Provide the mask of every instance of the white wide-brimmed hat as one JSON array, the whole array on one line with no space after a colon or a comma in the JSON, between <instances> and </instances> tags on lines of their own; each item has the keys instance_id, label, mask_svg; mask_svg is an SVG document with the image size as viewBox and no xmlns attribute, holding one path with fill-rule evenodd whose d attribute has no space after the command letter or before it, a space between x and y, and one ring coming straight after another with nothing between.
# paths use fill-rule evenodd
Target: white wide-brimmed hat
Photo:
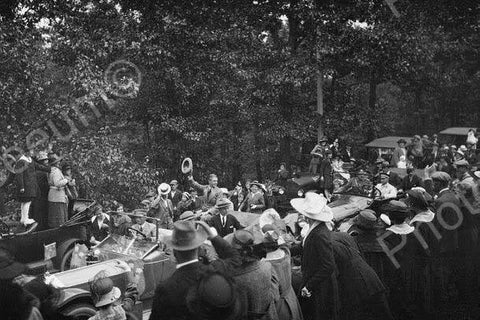
<instances>
[{"instance_id":1,"label":"white wide-brimmed hat","mask_svg":"<svg viewBox=\"0 0 480 320\"><path fill-rule=\"evenodd\" d=\"M169 184L165 183L161 183L157 189L159 194L161 195L165 195L170 193L171 192L171 188Z\"/></svg>"},{"instance_id":2,"label":"white wide-brimmed hat","mask_svg":"<svg viewBox=\"0 0 480 320\"><path fill-rule=\"evenodd\" d=\"M291 200L290 202L293 208L301 214L311 219L324 222L330 222L333 218L333 212L330 207L327 206L327 199L321 195L317 194L313 192L309 192L305 194L305 198L296 198Z\"/></svg>"}]
</instances>

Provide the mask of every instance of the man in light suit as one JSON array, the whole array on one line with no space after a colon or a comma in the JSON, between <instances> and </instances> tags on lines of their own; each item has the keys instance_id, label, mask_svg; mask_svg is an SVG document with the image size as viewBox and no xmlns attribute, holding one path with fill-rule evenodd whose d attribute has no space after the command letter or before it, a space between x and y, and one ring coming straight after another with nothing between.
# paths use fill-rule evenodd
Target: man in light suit
<instances>
[{"instance_id":1,"label":"man in light suit","mask_svg":"<svg viewBox=\"0 0 480 320\"><path fill-rule=\"evenodd\" d=\"M188 179L191 183L194 188L201 192L205 200L203 209L206 211L210 208L215 206L218 199L222 197L222 192L218 185L218 177L214 174L209 174L209 185L202 185L197 182L193 179L193 176L189 176Z\"/></svg>"},{"instance_id":2,"label":"man in light suit","mask_svg":"<svg viewBox=\"0 0 480 320\"><path fill-rule=\"evenodd\" d=\"M231 203L227 198L223 198L218 200L215 208L218 210L219 214L213 216L209 222L210 226L214 227L216 229L219 236L224 237L229 234L235 231L243 228L240 223L234 215L228 214L229 208Z\"/></svg>"},{"instance_id":3,"label":"man in light suit","mask_svg":"<svg viewBox=\"0 0 480 320\"><path fill-rule=\"evenodd\" d=\"M161 220L158 228L169 229L173 229L173 220L174 210L172 202L168 197L171 190L170 185L166 184L167 183L162 183L158 188L158 195L156 199L152 202L150 206L153 210L149 211L150 215Z\"/></svg>"},{"instance_id":4,"label":"man in light suit","mask_svg":"<svg viewBox=\"0 0 480 320\"><path fill-rule=\"evenodd\" d=\"M137 230L145 235L146 239L150 241L154 241L156 237L156 225L152 223L150 223L146 221L147 211L144 209L136 209L131 216L133 217L135 224L130 228ZM143 238L143 235L139 233L133 232L135 237L139 238Z\"/></svg>"}]
</instances>

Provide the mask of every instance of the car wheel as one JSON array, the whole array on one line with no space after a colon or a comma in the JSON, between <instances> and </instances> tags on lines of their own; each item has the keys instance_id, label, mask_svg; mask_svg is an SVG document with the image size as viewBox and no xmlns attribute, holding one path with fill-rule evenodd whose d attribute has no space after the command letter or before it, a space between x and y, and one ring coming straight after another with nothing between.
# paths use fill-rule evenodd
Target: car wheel
<instances>
[{"instance_id":1,"label":"car wheel","mask_svg":"<svg viewBox=\"0 0 480 320\"><path fill-rule=\"evenodd\" d=\"M61 271L65 271L70 269L70 265L74 250L74 246L66 251L62 257L62 259L60 265L60 269Z\"/></svg>"},{"instance_id":2,"label":"car wheel","mask_svg":"<svg viewBox=\"0 0 480 320\"><path fill-rule=\"evenodd\" d=\"M96 313L96 308L92 305L86 302L79 302L72 304L68 305L61 310L61 313L66 316L72 317L77 320L86 320L95 315Z\"/></svg>"}]
</instances>

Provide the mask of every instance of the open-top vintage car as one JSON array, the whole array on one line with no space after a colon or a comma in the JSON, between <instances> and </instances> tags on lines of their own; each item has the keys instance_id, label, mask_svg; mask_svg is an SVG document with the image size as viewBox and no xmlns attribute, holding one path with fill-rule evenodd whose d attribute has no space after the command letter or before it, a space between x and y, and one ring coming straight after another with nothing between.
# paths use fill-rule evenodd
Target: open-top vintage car
<instances>
[{"instance_id":1,"label":"open-top vintage car","mask_svg":"<svg viewBox=\"0 0 480 320\"><path fill-rule=\"evenodd\" d=\"M94 248L95 261L91 262L86 266L54 274L57 282L63 289L63 298L58 306L64 314L77 317L79 319L86 319L96 313L89 289L89 284L96 274L103 272L113 280L115 286L117 286L123 293L128 285L129 273L119 261L123 261L138 272L138 282L137 287L139 294L137 303L133 311L129 313L129 319L142 319L143 310L150 309L156 286L159 282L169 277L175 271L175 263L171 253L162 243L161 237L171 231L160 229L160 234L157 241L148 241L138 237L121 236L112 234Z\"/></svg>"},{"instance_id":2,"label":"open-top vintage car","mask_svg":"<svg viewBox=\"0 0 480 320\"><path fill-rule=\"evenodd\" d=\"M35 273L42 273L48 270L50 271L65 270L72 255L75 244L86 240L86 224L88 216L95 201L91 200L80 199L75 202L74 215L65 224L57 228L38 231L34 227L27 230L18 222L11 219L0 222L0 250L5 251L16 260L25 264Z\"/></svg>"}]
</instances>

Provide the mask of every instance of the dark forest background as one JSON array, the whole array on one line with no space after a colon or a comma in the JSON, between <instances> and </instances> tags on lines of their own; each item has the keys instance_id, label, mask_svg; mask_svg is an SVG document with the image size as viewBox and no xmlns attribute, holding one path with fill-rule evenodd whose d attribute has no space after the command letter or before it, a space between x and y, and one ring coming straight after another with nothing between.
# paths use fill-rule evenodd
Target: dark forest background
<instances>
[{"instance_id":1,"label":"dark forest background","mask_svg":"<svg viewBox=\"0 0 480 320\"><path fill-rule=\"evenodd\" d=\"M84 195L105 201L117 200L133 207L149 189L164 181L180 177L180 163L187 155L194 160L196 180L203 180L210 171L218 174L222 185L230 186L241 178L269 178L281 160L297 165L316 139L319 124L330 139L339 138L361 153L363 144L378 136L432 134L450 126L480 127L480 3L475 0L400 0L394 3L400 15L395 15L386 2L378 0L255 0L209 0L187 1L128 0L60 1L7 0L0 3L0 129L3 146L21 145L28 133L40 128L50 135L53 148L74 163L77 178L82 181ZM128 97L118 97L104 75L109 65L118 60L130 61L141 71L141 82ZM323 76L324 117L317 113L317 74ZM115 101L115 107L109 108L105 101ZM92 104L101 115L92 112ZM77 130L71 133L72 122Z\"/></svg>"}]
</instances>

